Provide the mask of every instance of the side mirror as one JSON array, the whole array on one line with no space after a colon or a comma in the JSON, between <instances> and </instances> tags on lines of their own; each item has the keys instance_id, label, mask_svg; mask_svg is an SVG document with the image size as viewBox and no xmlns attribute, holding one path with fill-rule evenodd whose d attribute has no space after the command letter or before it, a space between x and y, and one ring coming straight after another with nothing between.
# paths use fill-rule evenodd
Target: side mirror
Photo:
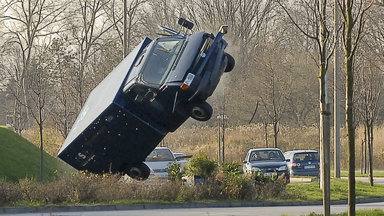
<instances>
[{"instance_id":1,"label":"side mirror","mask_svg":"<svg viewBox=\"0 0 384 216\"><path fill-rule=\"evenodd\" d=\"M245 159L243 162L244 164L248 162L246 161Z\"/></svg>"},{"instance_id":2,"label":"side mirror","mask_svg":"<svg viewBox=\"0 0 384 216\"><path fill-rule=\"evenodd\" d=\"M221 32L223 34L227 34L228 30L228 25L223 25L219 28L219 32Z\"/></svg>"},{"instance_id":3,"label":"side mirror","mask_svg":"<svg viewBox=\"0 0 384 216\"><path fill-rule=\"evenodd\" d=\"M290 159L286 159L286 162L290 162Z\"/></svg>"}]
</instances>

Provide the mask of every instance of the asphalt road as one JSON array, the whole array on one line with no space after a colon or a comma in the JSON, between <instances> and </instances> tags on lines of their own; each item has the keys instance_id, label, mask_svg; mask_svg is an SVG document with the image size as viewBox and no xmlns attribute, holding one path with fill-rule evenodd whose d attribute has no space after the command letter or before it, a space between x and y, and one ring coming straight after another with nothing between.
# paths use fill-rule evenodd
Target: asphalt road
<instances>
[{"instance_id":1,"label":"asphalt road","mask_svg":"<svg viewBox=\"0 0 384 216\"><path fill-rule=\"evenodd\" d=\"M322 213L323 209L322 206L285 206L263 207L234 207L230 208L226 207L218 208L187 208L165 209L155 209L133 210L109 211L99 211L77 212L68 212L46 213L13 214L9 214L9 216L153 216L204 216L262 216L281 216L282 214L293 215L299 215L308 214L312 212L318 213ZM384 210L384 202L379 202L377 203L371 203L359 204L355 207L358 209L377 209L379 208ZM347 205L332 205L331 209L331 213L339 213L347 211Z\"/></svg>"}]
</instances>

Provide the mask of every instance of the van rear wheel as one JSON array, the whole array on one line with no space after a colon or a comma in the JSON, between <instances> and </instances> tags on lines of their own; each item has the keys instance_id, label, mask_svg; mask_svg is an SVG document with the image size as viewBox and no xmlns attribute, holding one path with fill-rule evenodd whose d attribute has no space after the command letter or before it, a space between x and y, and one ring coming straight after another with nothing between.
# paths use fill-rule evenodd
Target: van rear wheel
<instances>
[{"instance_id":1,"label":"van rear wheel","mask_svg":"<svg viewBox=\"0 0 384 216\"><path fill-rule=\"evenodd\" d=\"M148 179L148 178L150 174L150 170L148 166L142 162L135 164L126 168L124 171L124 173L125 173L130 177L137 180L144 180Z\"/></svg>"},{"instance_id":2,"label":"van rear wheel","mask_svg":"<svg viewBox=\"0 0 384 216\"><path fill-rule=\"evenodd\" d=\"M230 54L226 53L225 54L225 55L227 59L227 64L225 69L224 72L228 72L232 71L235 65L235 60Z\"/></svg>"}]
</instances>

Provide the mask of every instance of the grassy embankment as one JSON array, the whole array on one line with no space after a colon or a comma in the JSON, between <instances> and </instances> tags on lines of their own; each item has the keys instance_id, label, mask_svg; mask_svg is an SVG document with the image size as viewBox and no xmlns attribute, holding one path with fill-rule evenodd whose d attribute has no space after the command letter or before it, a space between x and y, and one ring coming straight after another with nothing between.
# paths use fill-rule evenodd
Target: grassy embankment
<instances>
[{"instance_id":1,"label":"grassy embankment","mask_svg":"<svg viewBox=\"0 0 384 216\"><path fill-rule=\"evenodd\" d=\"M0 126L0 179L5 179L9 181L16 181L25 178L40 179L40 149L28 141L7 128L3 126ZM44 176L44 180L51 180L55 177L57 173L69 172L73 170L63 162L44 152L43 156Z\"/></svg>"}]
</instances>

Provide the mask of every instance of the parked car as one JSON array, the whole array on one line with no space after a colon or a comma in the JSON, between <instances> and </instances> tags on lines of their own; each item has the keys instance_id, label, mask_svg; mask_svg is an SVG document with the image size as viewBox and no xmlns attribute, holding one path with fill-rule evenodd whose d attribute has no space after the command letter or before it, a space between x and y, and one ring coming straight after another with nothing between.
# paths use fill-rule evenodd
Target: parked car
<instances>
[{"instance_id":1,"label":"parked car","mask_svg":"<svg viewBox=\"0 0 384 216\"><path fill-rule=\"evenodd\" d=\"M183 153L173 153L174 157L177 158L182 158L187 157L187 155Z\"/></svg>"},{"instance_id":2,"label":"parked car","mask_svg":"<svg viewBox=\"0 0 384 216\"><path fill-rule=\"evenodd\" d=\"M255 149L250 149L247 154L243 163L243 172L246 173L251 174L258 171L262 172L264 176L268 176L273 175L282 176L285 178L285 182L289 183L290 179L290 175L285 158L283 154L280 149L274 148L259 148Z\"/></svg>"},{"instance_id":3,"label":"parked car","mask_svg":"<svg viewBox=\"0 0 384 216\"><path fill-rule=\"evenodd\" d=\"M147 179L150 173L148 166L143 163L146 158L168 133L174 131L190 117L200 121L206 121L211 118L213 109L206 101L212 94L216 88L224 72L228 72L233 69L235 62L232 56L225 51L228 43L222 38L227 32L228 26L221 26L216 35L204 32L196 32L189 34L173 30L163 26L158 26L168 34L155 39L146 38L135 48L131 52L90 94L59 152L58 157L78 170L87 170L94 173L124 173L135 179L142 180ZM190 30L193 24L181 18L178 23Z\"/></svg>"},{"instance_id":4,"label":"parked car","mask_svg":"<svg viewBox=\"0 0 384 216\"><path fill-rule=\"evenodd\" d=\"M174 155L170 149L166 147L156 147L147 157L144 163L149 167L151 171L150 176L156 176L160 178L167 178L168 176L168 172L167 170L169 165L173 163L177 163L176 159Z\"/></svg>"},{"instance_id":5,"label":"parked car","mask_svg":"<svg viewBox=\"0 0 384 216\"><path fill-rule=\"evenodd\" d=\"M291 176L319 176L320 165L319 158L319 153L315 150L296 150L292 151L288 151L284 153L284 155L287 160L288 168Z\"/></svg>"},{"instance_id":6,"label":"parked car","mask_svg":"<svg viewBox=\"0 0 384 216\"><path fill-rule=\"evenodd\" d=\"M192 156L193 155L187 155L183 153L173 153L175 158L177 162L178 163L182 166L180 167L185 167L187 164L189 160Z\"/></svg>"}]
</instances>

